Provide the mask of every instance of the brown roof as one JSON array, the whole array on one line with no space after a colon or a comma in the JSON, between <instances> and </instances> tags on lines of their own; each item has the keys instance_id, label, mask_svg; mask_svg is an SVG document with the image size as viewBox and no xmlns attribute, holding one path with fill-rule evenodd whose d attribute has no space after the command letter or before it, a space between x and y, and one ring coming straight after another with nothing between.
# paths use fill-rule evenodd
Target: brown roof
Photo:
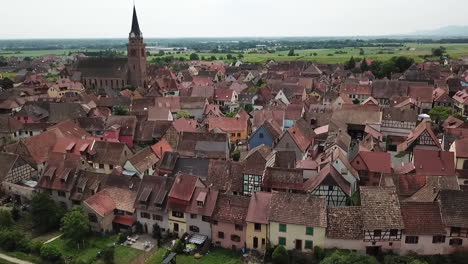
<instances>
[{"instance_id":1,"label":"brown roof","mask_svg":"<svg viewBox=\"0 0 468 264\"><path fill-rule=\"evenodd\" d=\"M282 128L283 126L285 115L285 111L281 110L255 110L253 113L253 119L252 126L255 127L259 127L266 121L275 122L278 126Z\"/></svg>"},{"instance_id":2,"label":"brown roof","mask_svg":"<svg viewBox=\"0 0 468 264\"><path fill-rule=\"evenodd\" d=\"M148 147L138 152L128 159L135 168L139 173L143 173L150 168L151 168L160 160L152 150L150 147Z\"/></svg>"},{"instance_id":3,"label":"brown roof","mask_svg":"<svg viewBox=\"0 0 468 264\"><path fill-rule=\"evenodd\" d=\"M343 177L329 162L325 167L322 168L318 174L314 177L307 180L304 184L304 191L313 191L320 185L325 185L329 186L331 185L335 185L341 188L343 192L350 196L351 194L351 186L349 182L345 179Z\"/></svg>"},{"instance_id":4,"label":"brown roof","mask_svg":"<svg viewBox=\"0 0 468 264\"><path fill-rule=\"evenodd\" d=\"M465 201L468 201L468 191L448 190L441 190L439 194L439 198L442 218L446 226L451 227L455 227L468 228L468 203Z\"/></svg>"},{"instance_id":5,"label":"brown roof","mask_svg":"<svg viewBox=\"0 0 468 264\"><path fill-rule=\"evenodd\" d=\"M219 221L232 223L239 224L243 225L247 216L250 198L246 196L233 195L225 194L219 194L215 209L213 215L213 219Z\"/></svg>"},{"instance_id":6,"label":"brown roof","mask_svg":"<svg viewBox=\"0 0 468 264\"><path fill-rule=\"evenodd\" d=\"M0 158L2 165L1 167L0 165L0 182L3 182L4 179L10 171L13 168L19 157L19 155L1 152L0 153Z\"/></svg>"},{"instance_id":7,"label":"brown roof","mask_svg":"<svg viewBox=\"0 0 468 264\"><path fill-rule=\"evenodd\" d=\"M406 140L397 146L398 151L403 151L407 150L410 145L414 143L421 135L423 132L427 131L428 134L432 139L438 148L441 149L441 146L439 141L432 130L429 123L425 121L422 121L406 138Z\"/></svg>"},{"instance_id":8,"label":"brown roof","mask_svg":"<svg viewBox=\"0 0 468 264\"><path fill-rule=\"evenodd\" d=\"M134 136L137 122L137 120L136 116L109 116L106 121L106 125L105 129L109 129L113 126L116 125L120 126L120 135L123 136Z\"/></svg>"},{"instance_id":9,"label":"brown roof","mask_svg":"<svg viewBox=\"0 0 468 264\"><path fill-rule=\"evenodd\" d=\"M216 128L228 133L242 131L246 131L247 129L247 120L245 119L240 118L220 117L213 117L208 119L209 131L216 129Z\"/></svg>"},{"instance_id":10,"label":"brown roof","mask_svg":"<svg viewBox=\"0 0 468 264\"><path fill-rule=\"evenodd\" d=\"M208 167L208 173L206 181L205 181L207 186L211 186L216 189L223 191L242 192L243 188L243 181L242 174L244 167L242 163L238 162L222 160L210 160Z\"/></svg>"},{"instance_id":11,"label":"brown roof","mask_svg":"<svg viewBox=\"0 0 468 264\"><path fill-rule=\"evenodd\" d=\"M217 190L209 188L205 188L197 187L194 192L191 201L190 205L186 208L186 212L188 213L211 217L215 209L217 199L219 194ZM203 206L199 206L199 202L203 202Z\"/></svg>"},{"instance_id":12,"label":"brown roof","mask_svg":"<svg viewBox=\"0 0 468 264\"><path fill-rule=\"evenodd\" d=\"M268 224L268 212L272 196L272 193L262 192L253 192L250 198L250 201L246 218L246 222L259 223L264 224Z\"/></svg>"},{"instance_id":13,"label":"brown roof","mask_svg":"<svg viewBox=\"0 0 468 264\"><path fill-rule=\"evenodd\" d=\"M115 142L100 141L96 141L93 146L92 150L93 154L90 159L92 161L96 163L116 165L117 166L123 166L126 160L125 153L126 151L128 156L132 155L132 152L128 148L125 143Z\"/></svg>"},{"instance_id":14,"label":"brown roof","mask_svg":"<svg viewBox=\"0 0 468 264\"><path fill-rule=\"evenodd\" d=\"M172 198L189 202L191 199L196 187L199 180L197 176L195 176L187 174L181 174L176 176L174 183L168 197Z\"/></svg>"},{"instance_id":15,"label":"brown roof","mask_svg":"<svg viewBox=\"0 0 468 264\"><path fill-rule=\"evenodd\" d=\"M327 217L328 223L326 231L326 237L333 239L360 240L364 239L364 234L362 216L361 207L355 206L348 207L329 207L328 210Z\"/></svg>"},{"instance_id":16,"label":"brown roof","mask_svg":"<svg viewBox=\"0 0 468 264\"><path fill-rule=\"evenodd\" d=\"M15 119L9 115L0 115L0 133L13 133L23 129L23 124L19 121Z\"/></svg>"},{"instance_id":17,"label":"brown roof","mask_svg":"<svg viewBox=\"0 0 468 264\"><path fill-rule=\"evenodd\" d=\"M374 152L362 151L357 154L362 158L362 159L370 172L391 173L391 157L390 153L386 152Z\"/></svg>"},{"instance_id":18,"label":"brown roof","mask_svg":"<svg viewBox=\"0 0 468 264\"><path fill-rule=\"evenodd\" d=\"M174 178L170 177L144 175L140 187L137 194L135 202L134 207L138 209L141 204L144 204L146 209L152 211L158 211L165 212L166 208L168 194L171 189L172 185L174 181Z\"/></svg>"},{"instance_id":19,"label":"brown roof","mask_svg":"<svg viewBox=\"0 0 468 264\"><path fill-rule=\"evenodd\" d=\"M424 203L418 202L402 202L401 205L401 211L404 224L405 234L410 235L437 235L446 233L444 224L442 220L439 204L436 202L428 202Z\"/></svg>"},{"instance_id":20,"label":"brown roof","mask_svg":"<svg viewBox=\"0 0 468 264\"><path fill-rule=\"evenodd\" d=\"M399 199L395 188L385 187L378 187L362 186L360 188L362 211L363 225L365 229L403 229L404 225L401 216Z\"/></svg>"},{"instance_id":21,"label":"brown roof","mask_svg":"<svg viewBox=\"0 0 468 264\"><path fill-rule=\"evenodd\" d=\"M303 225L313 227L327 227L327 221L326 202L324 198L320 198L309 194L299 194L283 192L274 192L272 196L268 213L268 219L270 222L274 222L290 224Z\"/></svg>"},{"instance_id":22,"label":"brown roof","mask_svg":"<svg viewBox=\"0 0 468 264\"><path fill-rule=\"evenodd\" d=\"M116 206L115 203L109 193L105 190L99 192L85 200L84 202L92 209L97 213L102 216L106 216L108 215L115 210Z\"/></svg>"},{"instance_id":23,"label":"brown roof","mask_svg":"<svg viewBox=\"0 0 468 264\"><path fill-rule=\"evenodd\" d=\"M216 133L194 132L185 132L180 135L178 142L176 150L181 156L214 158L217 159L227 159L229 152L228 146L229 140L228 135L223 133Z\"/></svg>"},{"instance_id":24,"label":"brown roof","mask_svg":"<svg viewBox=\"0 0 468 264\"><path fill-rule=\"evenodd\" d=\"M454 141L455 145L456 153L456 158L468 158L468 139L458 139Z\"/></svg>"},{"instance_id":25,"label":"brown roof","mask_svg":"<svg viewBox=\"0 0 468 264\"><path fill-rule=\"evenodd\" d=\"M421 188L410 197L404 200L410 202L433 202L441 190L459 190L460 188L458 181L456 176L426 176L426 182L422 188Z\"/></svg>"},{"instance_id":26,"label":"brown roof","mask_svg":"<svg viewBox=\"0 0 468 264\"><path fill-rule=\"evenodd\" d=\"M280 189L303 190L303 173L301 169L278 168L272 167L267 167L264 174L263 179L263 187L266 188Z\"/></svg>"},{"instance_id":27,"label":"brown roof","mask_svg":"<svg viewBox=\"0 0 468 264\"><path fill-rule=\"evenodd\" d=\"M416 122L418 117L418 110L416 109L407 109L403 108L403 109L392 107L385 107L387 108L383 108L383 112L382 117L383 120L398 121L412 122Z\"/></svg>"}]
</instances>

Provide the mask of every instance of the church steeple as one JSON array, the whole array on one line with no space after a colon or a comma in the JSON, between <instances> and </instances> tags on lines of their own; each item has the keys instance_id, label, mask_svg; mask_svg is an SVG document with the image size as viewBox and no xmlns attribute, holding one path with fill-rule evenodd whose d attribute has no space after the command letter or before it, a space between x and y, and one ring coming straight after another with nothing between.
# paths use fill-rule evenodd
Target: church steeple
<instances>
[{"instance_id":1,"label":"church steeple","mask_svg":"<svg viewBox=\"0 0 468 264\"><path fill-rule=\"evenodd\" d=\"M147 78L146 47L141 30L140 31L135 5L133 11L133 15L132 22L131 31L129 35L129 41L127 47L127 53L129 73L129 84L135 87L147 87Z\"/></svg>"},{"instance_id":2,"label":"church steeple","mask_svg":"<svg viewBox=\"0 0 468 264\"><path fill-rule=\"evenodd\" d=\"M142 37L142 33L140 29L135 5L134 4L133 12L132 25L130 34L130 38L135 37Z\"/></svg>"}]
</instances>

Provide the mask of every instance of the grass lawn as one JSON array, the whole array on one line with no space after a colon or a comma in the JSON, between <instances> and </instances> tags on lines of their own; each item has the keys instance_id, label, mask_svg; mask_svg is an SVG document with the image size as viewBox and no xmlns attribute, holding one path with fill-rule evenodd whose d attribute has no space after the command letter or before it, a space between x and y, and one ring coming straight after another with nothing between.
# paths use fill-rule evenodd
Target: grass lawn
<instances>
[{"instance_id":1,"label":"grass lawn","mask_svg":"<svg viewBox=\"0 0 468 264\"><path fill-rule=\"evenodd\" d=\"M9 262L0 258L0 264L14 264L11 262Z\"/></svg>"},{"instance_id":2,"label":"grass lawn","mask_svg":"<svg viewBox=\"0 0 468 264\"><path fill-rule=\"evenodd\" d=\"M65 257L75 258L85 263L92 263L99 252L105 248L111 245L117 241L117 235L104 237L95 236L88 238L85 248L78 249L74 244L70 244L68 240L60 238L51 242L50 244L57 246L62 253ZM141 251L134 249L121 246L117 246L115 252L115 256L116 264L126 264L136 257ZM99 261L94 263L100 263Z\"/></svg>"},{"instance_id":3,"label":"grass lawn","mask_svg":"<svg viewBox=\"0 0 468 264\"><path fill-rule=\"evenodd\" d=\"M177 263L190 264L243 264L240 253L234 252L230 250L220 249L212 249L208 254L204 256L200 259L195 259L193 256L179 255L176 258ZM158 264L162 262L164 254L167 252L167 249L162 248L157 251L149 260L146 264Z\"/></svg>"},{"instance_id":4,"label":"grass lawn","mask_svg":"<svg viewBox=\"0 0 468 264\"><path fill-rule=\"evenodd\" d=\"M21 252L7 252L2 250L0 253L2 253L11 257L13 257L21 260L28 261L32 263L41 264L39 263L44 263L40 257L33 255L28 254ZM1 261L5 261L2 259L0 259ZM0 262L0 264L2 264L2 262ZM7 262L5 263L10 263L8 262Z\"/></svg>"}]
</instances>

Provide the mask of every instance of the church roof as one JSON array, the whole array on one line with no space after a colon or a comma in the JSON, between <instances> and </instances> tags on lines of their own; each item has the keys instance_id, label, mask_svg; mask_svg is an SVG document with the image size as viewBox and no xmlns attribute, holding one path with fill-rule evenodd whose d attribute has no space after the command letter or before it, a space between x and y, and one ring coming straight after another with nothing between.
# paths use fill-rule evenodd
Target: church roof
<instances>
[{"instance_id":1,"label":"church roof","mask_svg":"<svg viewBox=\"0 0 468 264\"><path fill-rule=\"evenodd\" d=\"M137 36L141 36L142 34L141 30L140 29L138 20L135 5L133 11L132 25L130 34L134 33Z\"/></svg>"}]
</instances>

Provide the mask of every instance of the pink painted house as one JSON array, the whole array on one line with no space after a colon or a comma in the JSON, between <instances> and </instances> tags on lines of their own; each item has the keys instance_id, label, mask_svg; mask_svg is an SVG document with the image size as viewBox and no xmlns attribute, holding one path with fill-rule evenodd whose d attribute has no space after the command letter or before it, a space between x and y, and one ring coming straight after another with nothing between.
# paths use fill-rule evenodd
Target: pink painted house
<instances>
[{"instance_id":1,"label":"pink painted house","mask_svg":"<svg viewBox=\"0 0 468 264\"><path fill-rule=\"evenodd\" d=\"M249 197L224 194L219 194L212 220L212 240L215 244L224 248L229 248L235 250L246 247L246 233L247 225L245 221L247 215L250 199Z\"/></svg>"}]
</instances>

